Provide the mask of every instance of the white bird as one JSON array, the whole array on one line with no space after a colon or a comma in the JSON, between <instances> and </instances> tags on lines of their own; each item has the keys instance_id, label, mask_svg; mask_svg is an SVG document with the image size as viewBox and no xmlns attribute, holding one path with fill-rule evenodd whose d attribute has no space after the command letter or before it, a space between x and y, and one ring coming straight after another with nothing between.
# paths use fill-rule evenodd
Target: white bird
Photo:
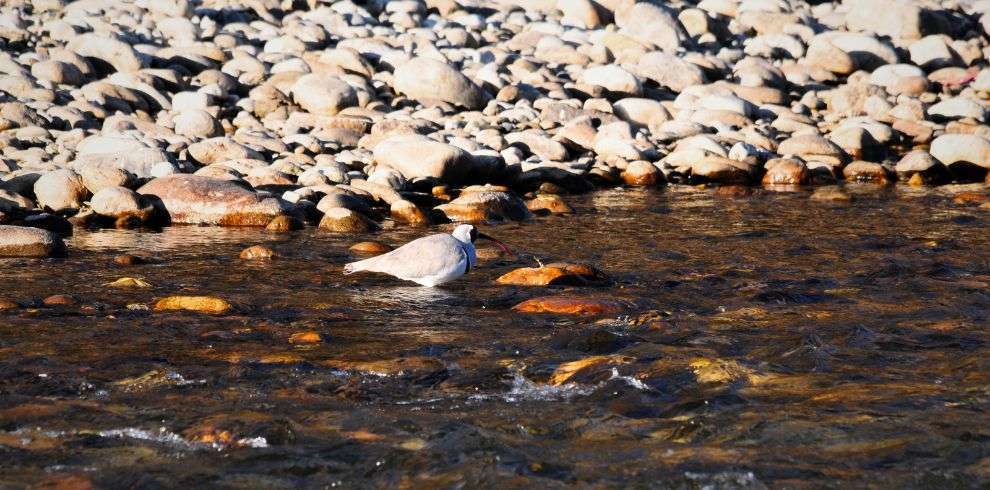
<instances>
[{"instance_id":1,"label":"white bird","mask_svg":"<svg viewBox=\"0 0 990 490\"><path fill-rule=\"evenodd\" d=\"M505 244L477 230L473 225L463 224L456 227L451 234L442 233L419 238L385 254L344 265L344 275L362 271L388 274L403 280L415 282L423 286L432 287L452 281L462 276L475 266L477 260L474 242L479 238L491 240L509 254L514 255Z\"/></svg>"}]
</instances>

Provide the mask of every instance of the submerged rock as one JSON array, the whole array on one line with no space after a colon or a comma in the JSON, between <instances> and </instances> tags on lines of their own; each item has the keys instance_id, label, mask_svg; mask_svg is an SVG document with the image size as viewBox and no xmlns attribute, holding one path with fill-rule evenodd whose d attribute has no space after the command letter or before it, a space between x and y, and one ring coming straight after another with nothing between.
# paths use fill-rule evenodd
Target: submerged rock
<instances>
[{"instance_id":1,"label":"submerged rock","mask_svg":"<svg viewBox=\"0 0 990 490\"><path fill-rule=\"evenodd\" d=\"M239 257L244 260L249 260L270 259L275 257L276 255L275 251L268 247L263 245L255 245L245 249L240 252Z\"/></svg>"},{"instance_id":2,"label":"submerged rock","mask_svg":"<svg viewBox=\"0 0 990 490\"><path fill-rule=\"evenodd\" d=\"M232 310L233 306L225 300L220 298L208 296L170 296L157 301L154 306L154 311L167 311L184 310L212 314L223 314Z\"/></svg>"},{"instance_id":3,"label":"submerged rock","mask_svg":"<svg viewBox=\"0 0 990 490\"><path fill-rule=\"evenodd\" d=\"M626 305L617 300L592 297L566 295L560 296L546 296L529 299L513 307L514 311L522 313L546 313L564 315L596 316L617 314L627 309Z\"/></svg>"}]
</instances>

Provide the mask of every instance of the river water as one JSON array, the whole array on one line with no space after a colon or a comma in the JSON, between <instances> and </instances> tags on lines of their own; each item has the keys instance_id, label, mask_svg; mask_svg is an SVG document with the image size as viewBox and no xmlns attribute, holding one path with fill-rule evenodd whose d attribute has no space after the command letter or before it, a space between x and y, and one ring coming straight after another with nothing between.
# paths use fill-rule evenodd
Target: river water
<instances>
[{"instance_id":1,"label":"river water","mask_svg":"<svg viewBox=\"0 0 990 490\"><path fill-rule=\"evenodd\" d=\"M366 238L397 245L429 231L402 227L366 236L334 236L311 228L285 235L244 228L170 227L158 232L76 231L67 259L2 261L1 297L21 304L0 314L0 488L22 488L36 483L129 488L214 487L232 488L385 487L428 488L606 486L737 488L847 486L976 487L990 480L990 210L952 201L962 191L988 192L984 185L922 189L848 185L849 201L815 201L806 190L722 197L711 190L682 186L653 191L615 190L567 197L578 213L482 228L513 246L523 256L515 261L483 248L479 268L447 287L426 289L381 276L340 274L351 244ZM605 286L530 288L495 285L494 278L516 267L535 265L535 258L593 264L613 279ZM511 306L535 296L559 294L607 299L622 304L622 313L598 317L516 313ZM236 311L223 315L148 310L156 298L178 294L218 296L235 304ZM255 243L270 246L281 256L271 261L241 261L239 251ZM104 285L125 276L147 280L151 289L118 289ZM118 266L112 258L125 252L155 259L144 265ZM41 299L56 294L72 295L73 304L46 305ZM299 342L299 332L316 332L321 342Z\"/></svg>"}]
</instances>

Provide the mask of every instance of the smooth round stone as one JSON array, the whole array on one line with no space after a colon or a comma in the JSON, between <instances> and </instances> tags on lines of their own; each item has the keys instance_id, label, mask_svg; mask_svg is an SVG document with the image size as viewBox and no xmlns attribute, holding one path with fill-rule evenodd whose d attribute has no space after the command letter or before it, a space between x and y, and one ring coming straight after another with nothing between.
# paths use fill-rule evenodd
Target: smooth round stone
<instances>
[{"instance_id":1,"label":"smooth round stone","mask_svg":"<svg viewBox=\"0 0 990 490\"><path fill-rule=\"evenodd\" d=\"M0 225L0 257L46 257L65 253L65 245L61 238L51 231L38 228L4 225Z\"/></svg>"}]
</instances>

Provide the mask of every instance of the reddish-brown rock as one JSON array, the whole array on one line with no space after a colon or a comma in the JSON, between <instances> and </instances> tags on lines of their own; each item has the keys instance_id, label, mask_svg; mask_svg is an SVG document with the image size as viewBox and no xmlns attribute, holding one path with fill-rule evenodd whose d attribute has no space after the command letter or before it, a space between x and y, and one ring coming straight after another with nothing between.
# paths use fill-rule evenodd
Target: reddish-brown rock
<instances>
[{"instance_id":1,"label":"reddish-brown rock","mask_svg":"<svg viewBox=\"0 0 990 490\"><path fill-rule=\"evenodd\" d=\"M562 285L583 285L603 282L609 279L599 271L589 266L581 264L553 263L541 267L516 269L505 274L496 279L496 283L506 285L535 286Z\"/></svg>"},{"instance_id":2,"label":"reddish-brown rock","mask_svg":"<svg viewBox=\"0 0 990 490\"><path fill-rule=\"evenodd\" d=\"M621 302L614 300L601 298L566 295L559 296L545 296L533 298L520 303L513 307L513 311L524 313L548 313L566 315L575 315L594 316L616 314L624 310L626 306Z\"/></svg>"}]
</instances>

